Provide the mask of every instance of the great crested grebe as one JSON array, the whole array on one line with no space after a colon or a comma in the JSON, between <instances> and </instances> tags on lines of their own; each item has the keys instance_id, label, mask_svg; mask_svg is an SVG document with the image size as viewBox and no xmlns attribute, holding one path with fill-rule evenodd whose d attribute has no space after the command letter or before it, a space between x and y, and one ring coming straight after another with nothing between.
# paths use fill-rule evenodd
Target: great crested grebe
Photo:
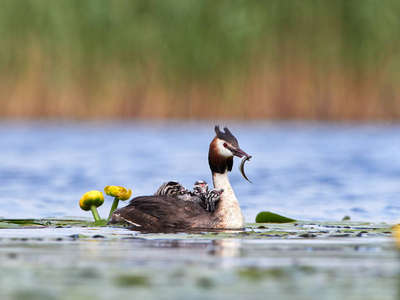
<instances>
[{"instance_id":1,"label":"great crested grebe","mask_svg":"<svg viewBox=\"0 0 400 300\"><path fill-rule=\"evenodd\" d=\"M215 126L216 135L210 144L208 158L213 180L214 188L210 190L209 195L210 202L206 208L195 201L189 201L173 196L166 194L162 195L140 196L132 199L128 205L114 211L108 224L125 223L147 229L177 228L232 229L241 229L245 228L245 221L238 202L229 181L228 174L232 169L233 163L233 156L244 157L248 160L250 156L240 149L237 139L232 134L226 126L223 133L218 126ZM216 210L213 211L207 211L213 208ZM219 199L217 205L214 203Z\"/></svg>"}]
</instances>

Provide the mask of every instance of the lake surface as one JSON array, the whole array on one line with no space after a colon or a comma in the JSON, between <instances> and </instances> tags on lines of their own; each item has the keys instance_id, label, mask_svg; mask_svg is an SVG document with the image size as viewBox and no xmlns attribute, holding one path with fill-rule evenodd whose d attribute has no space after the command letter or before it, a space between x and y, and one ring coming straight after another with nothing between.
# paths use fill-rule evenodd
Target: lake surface
<instances>
[{"instance_id":1,"label":"lake surface","mask_svg":"<svg viewBox=\"0 0 400 300\"><path fill-rule=\"evenodd\" d=\"M4 222L0 223L0 298L14 300L147 299L291 299L318 300L322 299L381 300L400 300L400 276L399 253L390 234L390 225L349 222L302 222L283 224L248 225L245 231L178 233L145 233L124 228L79 226L72 221L48 219L26 227L15 224L14 228Z\"/></svg>"},{"instance_id":2,"label":"lake surface","mask_svg":"<svg viewBox=\"0 0 400 300\"><path fill-rule=\"evenodd\" d=\"M383 124L363 125L312 123L227 123L243 149L253 157L246 165L246 172L253 185L242 178L237 168L239 159L230 175L232 185L241 204L248 225L245 231L173 233L150 233L110 227L86 227L92 215L79 209L78 201L85 192L94 189L102 190L107 185L121 185L132 189L134 195L152 194L165 181L175 179L190 188L195 181L201 179L211 182L207 159L208 146L214 135L214 123L173 122L161 123L79 123L1 122L0 130L0 218L39 218L28 225L18 220L0 220L0 298L15 300L112 299L312 299L381 299L400 300L400 275L399 252L391 235L391 225L400 217L400 143L398 137L400 126ZM302 221L286 224L252 224L258 212L264 209ZM106 197L106 202L99 210L101 216L106 217L113 199ZM339 221L345 216L350 216L352 221Z\"/></svg>"},{"instance_id":3,"label":"lake surface","mask_svg":"<svg viewBox=\"0 0 400 300\"><path fill-rule=\"evenodd\" d=\"M214 136L214 123L180 122L80 123L14 122L0 122L0 218L41 218L46 217L91 216L79 208L78 201L85 192L94 189L102 190L107 185L121 185L132 189L134 196L154 193L160 184L168 180L178 180L190 189L196 180L202 179L212 183L207 158L209 144ZM248 123L224 122L238 139L242 149L254 157L246 165L246 172L252 184L243 179L238 171L239 159L235 159L234 168L230 175L231 183L240 202L247 222L253 222L259 211L268 210L299 220L340 220L346 215L356 221L393 222L400 218L400 154L399 125L381 124L366 125L319 123ZM112 201L108 196L105 203L99 210L101 216L106 217Z\"/></svg>"}]
</instances>

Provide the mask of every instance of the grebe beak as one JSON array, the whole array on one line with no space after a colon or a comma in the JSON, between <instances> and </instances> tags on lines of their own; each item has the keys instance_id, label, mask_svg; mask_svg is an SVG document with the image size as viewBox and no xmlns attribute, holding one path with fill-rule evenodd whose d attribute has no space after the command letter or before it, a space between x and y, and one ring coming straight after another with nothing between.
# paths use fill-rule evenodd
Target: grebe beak
<instances>
[{"instance_id":1,"label":"grebe beak","mask_svg":"<svg viewBox=\"0 0 400 300\"><path fill-rule=\"evenodd\" d=\"M232 148L234 147L228 149L232 152L233 156L234 155L240 158L241 158L245 156L248 159L246 160L251 160L249 159L253 157L249 155L241 149L239 148Z\"/></svg>"}]
</instances>

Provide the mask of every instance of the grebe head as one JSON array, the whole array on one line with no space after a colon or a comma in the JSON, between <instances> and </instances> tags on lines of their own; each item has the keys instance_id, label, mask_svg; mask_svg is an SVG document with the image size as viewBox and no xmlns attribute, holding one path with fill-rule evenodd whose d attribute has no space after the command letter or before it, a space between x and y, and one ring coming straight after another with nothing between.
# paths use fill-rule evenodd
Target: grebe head
<instances>
[{"instance_id":1,"label":"grebe head","mask_svg":"<svg viewBox=\"0 0 400 300\"><path fill-rule=\"evenodd\" d=\"M215 128L216 135L210 145L209 154L209 164L212 171L218 173L224 173L226 170L231 171L233 164L233 156L236 156L240 158L244 157L251 158L251 156L249 155L240 148L237 140L226 126L223 133L217 124Z\"/></svg>"},{"instance_id":2,"label":"grebe head","mask_svg":"<svg viewBox=\"0 0 400 300\"><path fill-rule=\"evenodd\" d=\"M229 157L236 156L240 158L244 156L251 158L251 156L250 156L241 149L240 150L239 144L237 140L226 126L224 129L224 133L220 130L218 125L216 126L215 127L216 137L216 141L219 153L223 156Z\"/></svg>"}]
</instances>

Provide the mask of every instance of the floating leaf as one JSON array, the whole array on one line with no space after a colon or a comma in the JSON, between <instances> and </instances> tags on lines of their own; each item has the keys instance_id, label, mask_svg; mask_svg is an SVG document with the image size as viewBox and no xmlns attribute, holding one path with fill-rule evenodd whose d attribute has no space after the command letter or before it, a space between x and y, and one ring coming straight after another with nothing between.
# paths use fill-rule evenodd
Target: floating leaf
<instances>
[{"instance_id":1,"label":"floating leaf","mask_svg":"<svg viewBox=\"0 0 400 300\"><path fill-rule=\"evenodd\" d=\"M0 229L7 228L19 228L20 226L16 224L4 222L0 221Z\"/></svg>"},{"instance_id":2,"label":"floating leaf","mask_svg":"<svg viewBox=\"0 0 400 300\"><path fill-rule=\"evenodd\" d=\"M85 225L92 227L97 227L106 226L107 224L107 220L102 219L100 220L88 223Z\"/></svg>"},{"instance_id":3,"label":"floating leaf","mask_svg":"<svg viewBox=\"0 0 400 300\"><path fill-rule=\"evenodd\" d=\"M256 223L287 223L292 222L297 220L285 217L281 215L266 211L262 211L264 212L260 212L256 217Z\"/></svg>"}]
</instances>

